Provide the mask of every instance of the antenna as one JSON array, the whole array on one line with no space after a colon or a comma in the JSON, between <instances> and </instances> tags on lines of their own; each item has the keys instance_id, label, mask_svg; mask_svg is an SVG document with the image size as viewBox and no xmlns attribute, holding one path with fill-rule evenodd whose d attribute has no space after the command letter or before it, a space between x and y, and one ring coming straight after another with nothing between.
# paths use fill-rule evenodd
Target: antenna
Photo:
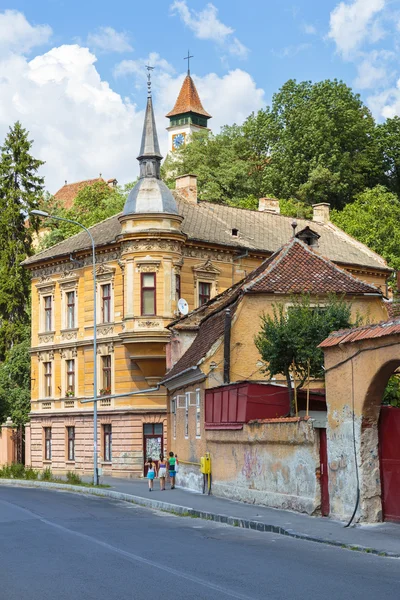
<instances>
[{"instance_id":1,"label":"antenna","mask_svg":"<svg viewBox=\"0 0 400 600\"><path fill-rule=\"evenodd\" d=\"M148 96L148 98L151 98L151 71L155 68L149 65L147 65L145 66L148 72L147 77Z\"/></svg>"},{"instance_id":2,"label":"antenna","mask_svg":"<svg viewBox=\"0 0 400 600\"><path fill-rule=\"evenodd\" d=\"M190 55L190 51L188 49L188 54L185 58L184 56L184 60L187 60L188 62L187 74L190 75L190 58L192 58L195 56Z\"/></svg>"},{"instance_id":3,"label":"antenna","mask_svg":"<svg viewBox=\"0 0 400 600\"><path fill-rule=\"evenodd\" d=\"M187 302L185 299L181 298L178 301L177 305L178 309L182 316L183 315L187 315L189 311L189 307Z\"/></svg>"}]
</instances>

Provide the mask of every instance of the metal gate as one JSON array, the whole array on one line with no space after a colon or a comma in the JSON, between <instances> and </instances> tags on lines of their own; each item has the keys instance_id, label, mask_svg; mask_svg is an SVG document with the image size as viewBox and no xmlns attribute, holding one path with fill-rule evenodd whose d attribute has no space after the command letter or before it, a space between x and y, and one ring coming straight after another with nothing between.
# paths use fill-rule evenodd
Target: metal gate
<instances>
[{"instance_id":1,"label":"metal gate","mask_svg":"<svg viewBox=\"0 0 400 600\"><path fill-rule=\"evenodd\" d=\"M400 521L400 408L396 408L389 406L381 406L379 425L379 441L380 459L382 500L383 516L385 520L392 521Z\"/></svg>"}]
</instances>

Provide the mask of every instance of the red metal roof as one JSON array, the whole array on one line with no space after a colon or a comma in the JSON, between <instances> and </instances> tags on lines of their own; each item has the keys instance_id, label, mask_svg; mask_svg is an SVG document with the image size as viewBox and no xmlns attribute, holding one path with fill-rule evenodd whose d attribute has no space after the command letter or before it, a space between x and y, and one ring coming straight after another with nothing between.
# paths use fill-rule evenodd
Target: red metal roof
<instances>
[{"instance_id":1,"label":"red metal roof","mask_svg":"<svg viewBox=\"0 0 400 600\"><path fill-rule=\"evenodd\" d=\"M400 317L386 321L383 321L377 324L361 326L361 327L334 332L323 341L318 347L324 348L336 346L340 344L351 343L363 340L385 337L387 336L400 334Z\"/></svg>"}]
</instances>

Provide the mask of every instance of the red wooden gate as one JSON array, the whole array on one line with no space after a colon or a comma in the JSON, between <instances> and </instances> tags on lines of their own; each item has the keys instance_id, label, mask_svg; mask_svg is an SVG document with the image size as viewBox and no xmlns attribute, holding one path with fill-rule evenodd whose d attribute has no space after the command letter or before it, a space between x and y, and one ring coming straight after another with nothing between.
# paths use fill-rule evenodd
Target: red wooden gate
<instances>
[{"instance_id":1,"label":"red wooden gate","mask_svg":"<svg viewBox=\"0 0 400 600\"><path fill-rule=\"evenodd\" d=\"M382 494L382 499L383 515L385 520L394 521L400 521L400 409L382 405L381 409L379 425L379 440Z\"/></svg>"},{"instance_id":2,"label":"red wooden gate","mask_svg":"<svg viewBox=\"0 0 400 600\"><path fill-rule=\"evenodd\" d=\"M326 429L319 429L320 435L320 475L321 497L321 512L322 516L329 516L330 507L329 502L329 487L328 472L327 449L327 440Z\"/></svg>"}]
</instances>

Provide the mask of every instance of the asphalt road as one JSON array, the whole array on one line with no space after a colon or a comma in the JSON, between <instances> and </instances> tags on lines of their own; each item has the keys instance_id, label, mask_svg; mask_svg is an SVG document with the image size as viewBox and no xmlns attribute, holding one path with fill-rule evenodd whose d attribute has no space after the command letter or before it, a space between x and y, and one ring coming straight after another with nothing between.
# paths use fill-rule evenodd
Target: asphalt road
<instances>
[{"instance_id":1,"label":"asphalt road","mask_svg":"<svg viewBox=\"0 0 400 600\"><path fill-rule=\"evenodd\" d=\"M400 560L383 558L271 534L254 532L189 518L184 518L106 499L47 490L8 488L0 485L0 600L141 600L145 599L204 600L214 599L331 600L400 600Z\"/></svg>"}]
</instances>

